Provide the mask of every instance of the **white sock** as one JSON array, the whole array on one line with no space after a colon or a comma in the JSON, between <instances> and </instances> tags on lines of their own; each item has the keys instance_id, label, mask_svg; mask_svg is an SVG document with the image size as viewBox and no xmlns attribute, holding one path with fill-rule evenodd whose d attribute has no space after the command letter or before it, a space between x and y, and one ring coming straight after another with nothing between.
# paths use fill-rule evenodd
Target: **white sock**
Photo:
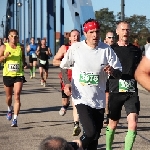
<instances>
[{"instance_id":1,"label":"white sock","mask_svg":"<svg viewBox=\"0 0 150 150\"><path fill-rule=\"evenodd\" d=\"M17 119L17 115L14 115L14 119L16 120Z\"/></svg>"},{"instance_id":2,"label":"white sock","mask_svg":"<svg viewBox=\"0 0 150 150\"><path fill-rule=\"evenodd\" d=\"M8 106L8 110L9 112L12 111L12 106Z\"/></svg>"}]
</instances>

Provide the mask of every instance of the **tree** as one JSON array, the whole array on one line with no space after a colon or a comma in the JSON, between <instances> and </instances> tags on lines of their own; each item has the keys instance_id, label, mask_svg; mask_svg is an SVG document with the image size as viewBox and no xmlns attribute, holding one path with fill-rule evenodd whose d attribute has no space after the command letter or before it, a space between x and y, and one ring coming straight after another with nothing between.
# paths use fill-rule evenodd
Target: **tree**
<instances>
[{"instance_id":1,"label":"tree","mask_svg":"<svg viewBox=\"0 0 150 150\"><path fill-rule=\"evenodd\" d=\"M101 29L101 34L100 32L101 36L101 39L104 40L106 33L106 32L111 31L115 32L116 23L116 19L115 19L116 17L113 13L113 11L109 11L109 9L107 8L102 8L104 9L100 9L100 10L95 12L95 16L98 21L99 21Z\"/></svg>"},{"instance_id":2,"label":"tree","mask_svg":"<svg viewBox=\"0 0 150 150\"><path fill-rule=\"evenodd\" d=\"M132 15L134 16L126 17L126 20L130 23L131 29L130 35L130 39L132 42L135 38L139 39L139 41L140 45L144 45L147 37L149 36L150 32L147 25L148 25L148 21L146 17L147 16Z\"/></svg>"},{"instance_id":3,"label":"tree","mask_svg":"<svg viewBox=\"0 0 150 150\"><path fill-rule=\"evenodd\" d=\"M130 42L132 43L136 37L139 41L139 44L142 45L144 45L147 37L150 35L150 19L147 19L146 16L141 15L132 15L134 16L126 17L125 16L125 21L129 22L131 27L130 36ZM101 36L102 42L104 39L107 31L113 31L115 33L116 28L116 24L120 21L121 21L121 12L118 12L116 16L115 16L113 11L109 11L109 9L108 8L104 8L97 11L95 12L95 16L98 21L100 22L101 32Z\"/></svg>"}]
</instances>

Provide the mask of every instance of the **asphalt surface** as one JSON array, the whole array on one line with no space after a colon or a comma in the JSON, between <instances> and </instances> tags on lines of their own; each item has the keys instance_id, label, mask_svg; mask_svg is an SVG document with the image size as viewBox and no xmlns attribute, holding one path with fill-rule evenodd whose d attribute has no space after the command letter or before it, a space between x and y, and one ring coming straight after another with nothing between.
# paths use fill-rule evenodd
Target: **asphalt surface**
<instances>
[{"instance_id":1,"label":"asphalt surface","mask_svg":"<svg viewBox=\"0 0 150 150\"><path fill-rule=\"evenodd\" d=\"M61 107L61 100L60 85L58 77L59 68L54 67L50 65L49 73L49 77L47 81L47 87L43 88L40 84L40 80L38 70L35 79L29 79L29 69L25 69L25 76L27 81L24 85L23 90L21 96L21 108L20 113L18 117L18 127L10 127L11 121L6 120L7 107L5 101L5 95L3 87L2 76L2 70L0 70L0 76L1 74L0 83L0 99L1 103L0 108L0 150L37 150L41 140L45 138L50 135L55 136L59 136L63 137L69 141L80 138L72 136L73 124L72 111L72 107L70 106L65 116L60 116L58 112ZM150 101L149 103L150 94L145 90L139 86L139 93L141 104L141 109L139 119L137 136L134 145L133 150L150 150ZM122 117L116 131L113 147L114 150L124 150L124 139L126 134L127 128L126 114L123 107L122 112ZM99 144L98 149L105 150L105 126L102 130L101 137L99 140Z\"/></svg>"}]
</instances>

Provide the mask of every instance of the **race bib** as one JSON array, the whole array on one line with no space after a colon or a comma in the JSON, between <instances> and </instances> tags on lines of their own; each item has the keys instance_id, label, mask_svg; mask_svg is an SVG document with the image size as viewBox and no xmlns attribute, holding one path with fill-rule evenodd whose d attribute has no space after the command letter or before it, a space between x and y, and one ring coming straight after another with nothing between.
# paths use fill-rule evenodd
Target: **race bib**
<instances>
[{"instance_id":1,"label":"race bib","mask_svg":"<svg viewBox=\"0 0 150 150\"><path fill-rule=\"evenodd\" d=\"M45 60L41 60L40 58L40 64L45 65L46 63L46 61Z\"/></svg>"},{"instance_id":2,"label":"race bib","mask_svg":"<svg viewBox=\"0 0 150 150\"><path fill-rule=\"evenodd\" d=\"M37 58L37 55L34 53L32 53L32 58Z\"/></svg>"},{"instance_id":3,"label":"race bib","mask_svg":"<svg viewBox=\"0 0 150 150\"><path fill-rule=\"evenodd\" d=\"M120 79L119 82L119 92L135 92L135 80L134 79L128 80L124 80Z\"/></svg>"},{"instance_id":4,"label":"race bib","mask_svg":"<svg viewBox=\"0 0 150 150\"><path fill-rule=\"evenodd\" d=\"M20 65L18 64L8 64L8 70L11 72L15 72L19 71Z\"/></svg>"},{"instance_id":5,"label":"race bib","mask_svg":"<svg viewBox=\"0 0 150 150\"><path fill-rule=\"evenodd\" d=\"M89 73L83 72L81 73L80 74L79 81L83 86L86 85L92 85L97 86L99 82L99 74L93 73Z\"/></svg>"}]
</instances>

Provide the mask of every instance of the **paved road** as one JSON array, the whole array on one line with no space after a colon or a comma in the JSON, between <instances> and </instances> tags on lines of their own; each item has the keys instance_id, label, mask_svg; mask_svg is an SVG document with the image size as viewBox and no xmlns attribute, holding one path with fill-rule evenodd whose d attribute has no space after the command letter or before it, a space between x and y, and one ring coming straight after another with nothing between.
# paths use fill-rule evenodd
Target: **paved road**
<instances>
[{"instance_id":1,"label":"paved road","mask_svg":"<svg viewBox=\"0 0 150 150\"><path fill-rule=\"evenodd\" d=\"M54 135L61 136L65 138L70 141L79 137L72 137L73 122L72 117L72 107L69 107L67 114L63 117L58 114L58 112L61 106L61 100L60 102L61 97L59 81L57 77L58 76L59 68L51 67L49 73L48 86L44 88L40 85L40 79L38 74L36 79L29 79L28 69L26 70L25 75L28 82L24 84L23 91L21 97L22 105L20 113L18 120L18 127L14 128L10 127L11 122L6 120L5 116L7 112L7 108L5 102L5 98L2 81L2 71L0 71L1 78L0 81L0 99L1 103L0 108L0 150L37 150L41 140L49 135ZM139 93L141 101L141 108L138 127L138 134L134 146L133 150L150 150L150 131L149 133L150 127L150 104L149 100L150 94L140 87L140 91ZM123 108L122 114L122 118L119 124L117 129L113 146L114 150L123 150L124 142L124 138L127 130L127 126L126 117L124 109ZM99 140L99 148L97 149L105 150L105 126L102 130L101 138Z\"/></svg>"}]
</instances>

